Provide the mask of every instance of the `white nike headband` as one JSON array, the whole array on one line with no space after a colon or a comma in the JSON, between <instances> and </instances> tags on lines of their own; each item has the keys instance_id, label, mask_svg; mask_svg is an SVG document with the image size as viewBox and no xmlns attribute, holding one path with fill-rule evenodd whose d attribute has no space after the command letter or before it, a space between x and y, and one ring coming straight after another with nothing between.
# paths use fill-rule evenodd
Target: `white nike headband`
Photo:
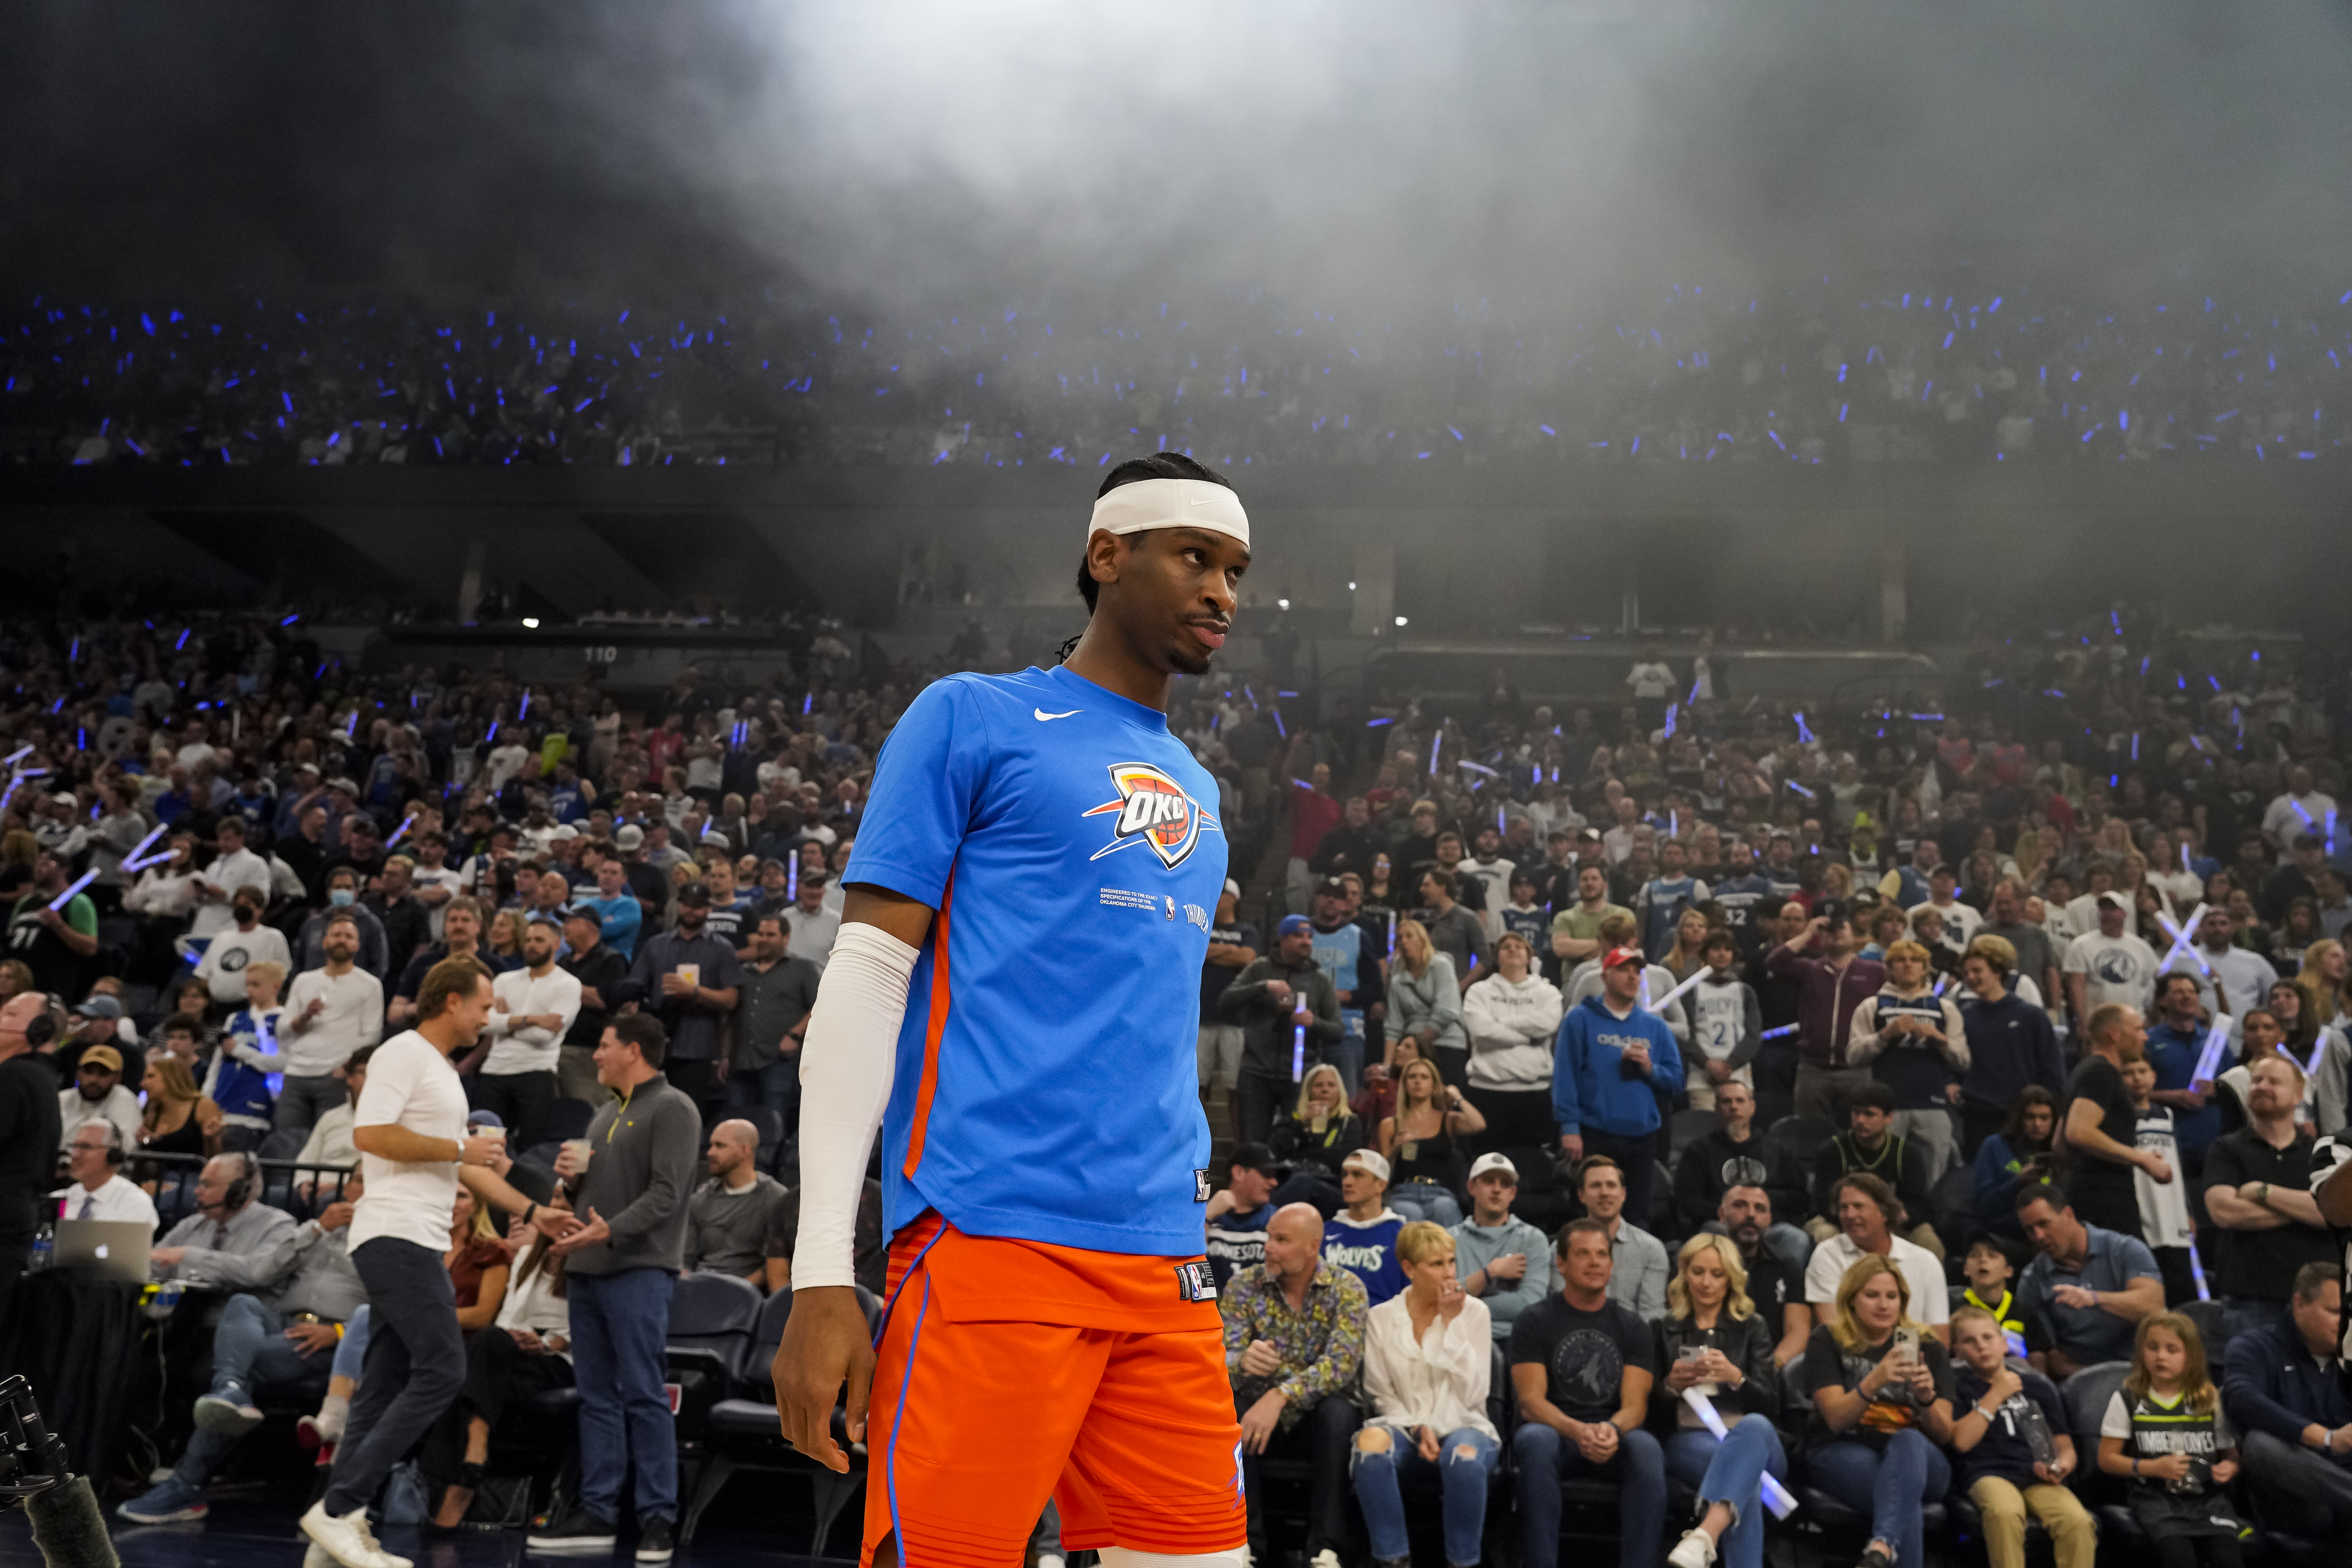
<instances>
[{"instance_id":1,"label":"white nike headband","mask_svg":"<svg viewBox=\"0 0 2352 1568\"><path fill-rule=\"evenodd\" d=\"M1095 504L1087 534L1102 530L1118 536L1164 528L1191 527L1229 535L1247 546L1250 541L1249 521L1235 492L1223 485L1189 479L1156 478L1125 484L1099 498Z\"/></svg>"}]
</instances>

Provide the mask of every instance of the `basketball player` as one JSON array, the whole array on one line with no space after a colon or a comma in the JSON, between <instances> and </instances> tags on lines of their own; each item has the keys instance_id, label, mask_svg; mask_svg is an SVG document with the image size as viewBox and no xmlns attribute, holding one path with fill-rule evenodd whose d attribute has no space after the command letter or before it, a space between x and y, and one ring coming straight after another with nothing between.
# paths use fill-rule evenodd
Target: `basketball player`
<instances>
[{"instance_id":1,"label":"basketball player","mask_svg":"<svg viewBox=\"0 0 2352 1568\"><path fill-rule=\"evenodd\" d=\"M1211 1137L1197 1097L1197 980L1227 865L1213 778L1166 726L1172 679L1203 674L1228 633L1250 552L1247 517L1226 480L1192 459L1166 452L1118 465L1097 493L1078 580L1091 618L1055 669L945 678L917 697L885 745L849 867L843 920L803 1048L801 1225L793 1265L793 1309L773 1367L784 1436L804 1453L845 1471L829 1425L845 1379L848 1436L869 1448L864 1564L893 1536L898 1562L931 1568L1014 1563L1049 1495L1058 1503L1066 1549L1099 1549L1108 1568L1239 1567L1246 1536L1238 1434L1202 1231ZM884 1326L876 1342L852 1289L853 1219L877 1126L892 1253Z\"/></svg>"}]
</instances>

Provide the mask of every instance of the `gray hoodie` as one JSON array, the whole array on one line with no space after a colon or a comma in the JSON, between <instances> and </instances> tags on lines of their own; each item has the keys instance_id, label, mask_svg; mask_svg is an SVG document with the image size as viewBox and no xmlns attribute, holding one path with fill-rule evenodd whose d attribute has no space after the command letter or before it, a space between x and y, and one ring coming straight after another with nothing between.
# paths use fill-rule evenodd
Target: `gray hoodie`
<instances>
[{"instance_id":1,"label":"gray hoodie","mask_svg":"<svg viewBox=\"0 0 2352 1568\"><path fill-rule=\"evenodd\" d=\"M1465 1282L1496 1258L1509 1253L1522 1253L1528 1261L1525 1275L1516 1281L1493 1280L1481 1299L1489 1310L1493 1337L1498 1344L1508 1340L1515 1319L1526 1309L1548 1298L1557 1289L1551 1245L1539 1228L1513 1215L1497 1227L1485 1227L1470 1218L1451 1228L1456 1247L1456 1276Z\"/></svg>"},{"instance_id":2,"label":"gray hoodie","mask_svg":"<svg viewBox=\"0 0 2352 1568\"><path fill-rule=\"evenodd\" d=\"M613 1099L595 1113L585 1136L594 1153L573 1190L573 1210L585 1221L591 1209L608 1225L610 1240L580 1248L566 1266L570 1273L602 1276L638 1268L663 1268L675 1274L682 1268L688 1205L702 1152L701 1114L694 1100L657 1073L625 1098Z\"/></svg>"}]
</instances>

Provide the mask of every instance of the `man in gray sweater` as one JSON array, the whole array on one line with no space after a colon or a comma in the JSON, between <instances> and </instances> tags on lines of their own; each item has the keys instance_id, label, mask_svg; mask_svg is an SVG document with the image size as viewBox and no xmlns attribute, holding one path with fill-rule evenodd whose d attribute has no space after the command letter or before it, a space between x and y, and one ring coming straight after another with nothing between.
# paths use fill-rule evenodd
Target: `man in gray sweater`
<instances>
[{"instance_id":1,"label":"man in gray sweater","mask_svg":"<svg viewBox=\"0 0 2352 1568\"><path fill-rule=\"evenodd\" d=\"M565 1514L530 1534L529 1545L537 1550L608 1551L614 1542L620 1489L635 1459L635 1511L642 1531L635 1557L643 1563L669 1561L677 1515L676 1434L664 1387L664 1351L671 1294L683 1263L688 1200L695 1180L701 1120L696 1102L662 1076L667 1039L660 1022L641 1013L613 1018L593 1052L599 1081L616 1097L596 1112L584 1140L588 1156L568 1142L555 1166L583 1224L553 1249L565 1257L575 1372L580 1395L581 1484L578 1500Z\"/></svg>"},{"instance_id":2,"label":"man in gray sweater","mask_svg":"<svg viewBox=\"0 0 2352 1568\"><path fill-rule=\"evenodd\" d=\"M1475 1161L1467 1182L1475 1210L1472 1216L1452 1228L1456 1246L1456 1270L1465 1294L1479 1297L1489 1310L1493 1337L1498 1344L1508 1341L1514 1321L1523 1310L1549 1297L1555 1288L1552 1249L1541 1229L1512 1215L1509 1208L1517 1190L1518 1173L1513 1162L1500 1152L1487 1152Z\"/></svg>"},{"instance_id":3,"label":"man in gray sweater","mask_svg":"<svg viewBox=\"0 0 2352 1568\"><path fill-rule=\"evenodd\" d=\"M1216 1008L1223 1022L1241 1024L1244 1038L1235 1094L1243 1142L1266 1143L1280 1108L1292 1104L1306 1067L1318 1063L1344 1038L1336 989L1313 955L1314 930L1307 916L1290 915L1279 923L1275 952L1244 967L1220 996ZM1304 1028L1304 1060L1295 1059Z\"/></svg>"}]
</instances>

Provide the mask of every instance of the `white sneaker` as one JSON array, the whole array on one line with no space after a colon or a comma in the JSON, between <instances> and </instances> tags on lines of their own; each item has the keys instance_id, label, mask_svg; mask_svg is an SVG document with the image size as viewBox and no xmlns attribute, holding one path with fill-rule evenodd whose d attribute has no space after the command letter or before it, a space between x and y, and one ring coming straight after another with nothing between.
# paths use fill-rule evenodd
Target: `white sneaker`
<instances>
[{"instance_id":1,"label":"white sneaker","mask_svg":"<svg viewBox=\"0 0 2352 1568\"><path fill-rule=\"evenodd\" d=\"M1035 1561L1035 1568L1066 1568L1066 1559L1062 1554L1040 1552Z\"/></svg>"},{"instance_id":2,"label":"white sneaker","mask_svg":"<svg viewBox=\"0 0 2352 1568\"><path fill-rule=\"evenodd\" d=\"M300 1517L299 1527L306 1535L343 1568L415 1568L411 1560L385 1552L368 1528L364 1505L341 1517L328 1513L321 1500Z\"/></svg>"},{"instance_id":3,"label":"white sneaker","mask_svg":"<svg viewBox=\"0 0 2352 1568\"><path fill-rule=\"evenodd\" d=\"M314 1542L307 1544L302 1568L337 1568L336 1559L324 1548Z\"/></svg>"},{"instance_id":4,"label":"white sneaker","mask_svg":"<svg viewBox=\"0 0 2352 1568\"><path fill-rule=\"evenodd\" d=\"M1315 1555L1310 1562L1310 1568L1342 1568L1341 1562L1336 1551L1327 1548Z\"/></svg>"},{"instance_id":5,"label":"white sneaker","mask_svg":"<svg viewBox=\"0 0 2352 1568\"><path fill-rule=\"evenodd\" d=\"M1711 1568L1717 1558L1716 1542L1704 1530L1693 1529L1685 1532L1669 1554L1667 1561L1672 1568Z\"/></svg>"}]
</instances>

